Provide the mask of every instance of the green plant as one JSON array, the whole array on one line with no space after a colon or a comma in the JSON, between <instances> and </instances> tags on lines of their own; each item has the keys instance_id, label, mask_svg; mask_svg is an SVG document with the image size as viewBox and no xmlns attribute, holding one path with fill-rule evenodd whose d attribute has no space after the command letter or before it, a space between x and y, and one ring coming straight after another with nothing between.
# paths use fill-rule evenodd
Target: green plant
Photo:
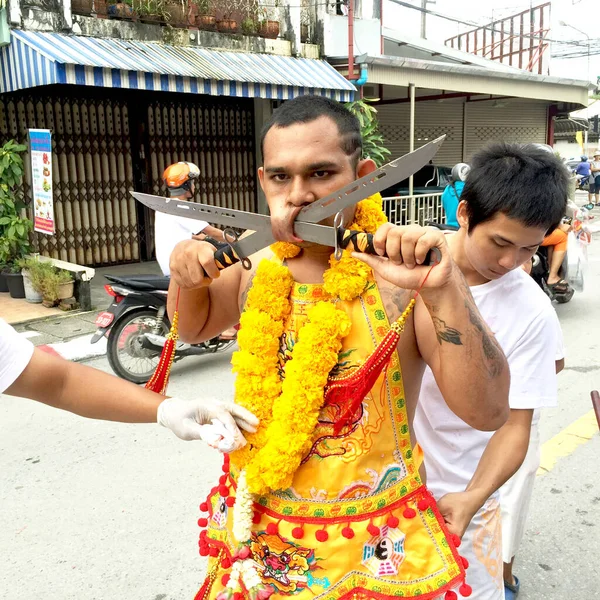
<instances>
[{"instance_id":1,"label":"green plant","mask_svg":"<svg viewBox=\"0 0 600 600\"><path fill-rule=\"evenodd\" d=\"M378 167L383 165L391 154L390 150L384 146L384 140L383 136L379 130L379 126L377 118L377 111L375 107L368 104L379 99L359 99L345 105L357 118L360 124L361 131L363 142L363 158L370 158L376 163Z\"/></svg>"},{"instance_id":2,"label":"green plant","mask_svg":"<svg viewBox=\"0 0 600 600\"><path fill-rule=\"evenodd\" d=\"M132 7L137 14L141 17L148 16L156 16L164 18L168 16L166 12L165 0L133 0Z\"/></svg>"},{"instance_id":3,"label":"green plant","mask_svg":"<svg viewBox=\"0 0 600 600\"><path fill-rule=\"evenodd\" d=\"M212 6L211 0L194 0L198 10L198 14L201 16L208 16L214 14L214 10Z\"/></svg>"},{"instance_id":4,"label":"green plant","mask_svg":"<svg viewBox=\"0 0 600 600\"><path fill-rule=\"evenodd\" d=\"M26 146L17 144L14 140L10 140L0 147L0 265L11 268L10 270L17 272L13 266L16 262L24 256L29 249L29 234L32 228L31 220L21 217L22 212L26 207L18 187L23 174L23 161L20 155L26 150Z\"/></svg>"},{"instance_id":5,"label":"green plant","mask_svg":"<svg viewBox=\"0 0 600 600\"><path fill-rule=\"evenodd\" d=\"M242 33L249 35L253 35L257 33L258 29L258 24L251 18L247 17L242 21L241 26Z\"/></svg>"},{"instance_id":6,"label":"green plant","mask_svg":"<svg viewBox=\"0 0 600 600\"><path fill-rule=\"evenodd\" d=\"M23 270L27 272L34 290L43 295L47 279L53 277L56 271L55 267L49 262L45 261L41 261L36 257L31 257L21 262Z\"/></svg>"}]
</instances>

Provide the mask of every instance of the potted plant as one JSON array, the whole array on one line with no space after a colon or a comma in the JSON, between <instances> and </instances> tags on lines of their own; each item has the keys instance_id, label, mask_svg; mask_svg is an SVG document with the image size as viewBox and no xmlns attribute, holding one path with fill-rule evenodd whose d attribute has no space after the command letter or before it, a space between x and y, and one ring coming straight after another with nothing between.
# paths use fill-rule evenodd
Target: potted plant
<instances>
[{"instance_id":1,"label":"potted plant","mask_svg":"<svg viewBox=\"0 0 600 600\"><path fill-rule=\"evenodd\" d=\"M247 16L241 23L241 30L244 35L256 35L258 31L258 23L253 19Z\"/></svg>"},{"instance_id":2,"label":"potted plant","mask_svg":"<svg viewBox=\"0 0 600 600\"><path fill-rule=\"evenodd\" d=\"M224 33L236 33L238 29L238 22L233 17L233 13L236 7L235 0L224 0L220 5L223 11L221 18L216 24L218 31Z\"/></svg>"},{"instance_id":3,"label":"potted plant","mask_svg":"<svg viewBox=\"0 0 600 600\"><path fill-rule=\"evenodd\" d=\"M24 261L22 271L25 293L25 297L28 302L35 303L41 303L43 299L43 286L45 277L49 274L53 272L54 269L51 263L39 260L37 257L30 257Z\"/></svg>"},{"instance_id":4,"label":"potted plant","mask_svg":"<svg viewBox=\"0 0 600 600\"><path fill-rule=\"evenodd\" d=\"M136 14L133 8L133 4L132 0L122 0L124 1L113 3L109 2L107 9L108 16L111 18L127 19L128 20L133 19L136 15Z\"/></svg>"},{"instance_id":5,"label":"potted plant","mask_svg":"<svg viewBox=\"0 0 600 600\"><path fill-rule=\"evenodd\" d=\"M93 6L93 0L71 0L71 10L73 14L77 14L87 16L91 15Z\"/></svg>"},{"instance_id":6,"label":"potted plant","mask_svg":"<svg viewBox=\"0 0 600 600\"><path fill-rule=\"evenodd\" d=\"M216 30L216 18L213 6L211 0L196 0L196 4L198 13L195 20L196 26L200 29L212 31Z\"/></svg>"},{"instance_id":7,"label":"potted plant","mask_svg":"<svg viewBox=\"0 0 600 600\"><path fill-rule=\"evenodd\" d=\"M25 296L19 262L29 250L29 234L33 225L29 219L21 217L25 204L20 196L18 188L23 174L23 162L20 154L26 150L26 146L17 144L14 140L10 140L0 148L0 264L3 265L4 280L12 297L24 298Z\"/></svg>"},{"instance_id":8,"label":"potted plant","mask_svg":"<svg viewBox=\"0 0 600 600\"><path fill-rule=\"evenodd\" d=\"M148 23L164 23L166 19L165 3L164 0L134 0L133 7L141 22Z\"/></svg>"},{"instance_id":9,"label":"potted plant","mask_svg":"<svg viewBox=\"0 0 600 600\"><path fill-rule=\"evenodd\" d=\"M280 30L280 24L278 20L275 20L275 11L279 9L279 4L278 0L275 0L273 7L261 6L259 9L259 36L269 39L275 39L279 36Z\"/></svg>"},{"instance_id":10,"label":"potted plant","mask_svg":"<svg viewBox=\"0 0 600 600\"><path fill-rule=\"evenodd\" d=\"M188 24L188 8L186 0L165 0L164 7L164 13L166 21L169 25L176 27L186 28Z\"/></svg>"}]
</instances>

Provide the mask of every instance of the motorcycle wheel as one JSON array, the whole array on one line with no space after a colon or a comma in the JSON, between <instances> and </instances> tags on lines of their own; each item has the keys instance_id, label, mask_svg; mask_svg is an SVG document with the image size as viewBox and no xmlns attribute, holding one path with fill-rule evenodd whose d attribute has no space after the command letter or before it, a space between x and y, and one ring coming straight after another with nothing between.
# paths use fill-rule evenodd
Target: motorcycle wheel
<instances>
[{"instance_id":1,"label":"motorcycle wheel","mask_svg":"<svg viewBox=\"0 0 600 600\"><path fill-rule=\"evenodd\" d=\"M107 356L110 366L117 376L136 384L142 384L148 381L157 367L161 354L160 350L144 348L142 344L142 335L146 333L155 333L156 321L157 314L155 310L145 309L138 309L127 313L115 323L109 334L107 344ZM165 336L168 334L170 327L168 319L164 317L157 334Z\"/></svg>"}]
</instances>

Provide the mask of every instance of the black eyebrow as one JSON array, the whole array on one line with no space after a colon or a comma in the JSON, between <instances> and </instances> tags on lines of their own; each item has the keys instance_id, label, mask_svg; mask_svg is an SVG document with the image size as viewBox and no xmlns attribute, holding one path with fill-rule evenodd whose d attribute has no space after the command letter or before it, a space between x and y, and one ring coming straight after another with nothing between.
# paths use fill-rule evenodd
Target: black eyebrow
<instances>
[{"instance_id":1,"label":"black eyebrow","mask_svg":"<svg viewBox=\"0 0 600 600\"><path fill-rule=\"evenodd\" d=\"M323 161L319 162L313 163L307 166L306 171L317 171L325 169L337 168L339 166L335 163L330 161ZM272 166L268 167L265 167L265 172L271 174L275 174L286 173L286 168L279 166Z\"/></svg>"},{"instance_id":2,"label":"black eyebrow","mask_svg":"<svg viewBox=\"0 0 600 600\"><path fill-rule=\"evenodd\" d=\"M500 240L512 246L516 246L513 242L499 235L495 236ZM542 241L536 244L533 244L526 246L528 248L536 246L540 246L543 241L542 239Z\"/></svg>"}]
</instances>

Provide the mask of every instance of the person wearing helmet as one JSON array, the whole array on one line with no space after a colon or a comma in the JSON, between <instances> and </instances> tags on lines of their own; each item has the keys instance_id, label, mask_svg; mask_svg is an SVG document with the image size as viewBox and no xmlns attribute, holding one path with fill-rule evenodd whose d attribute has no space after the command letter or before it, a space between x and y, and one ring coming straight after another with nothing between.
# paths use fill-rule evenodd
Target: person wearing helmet
<instances>
[{"instance_id":1,"label":"person wearing helmet","mask_svg":"<svg viewBox=\"0 0 600 600\"><path fill-rule=\"evenodd\" d=\"M156 257L164 276L170 276L170 257L174 248L179 242L190 239L203 240L208 237L220 242L225 242L223 231L210 225L204 221L157 212L155 212L155 235ZM186 201L192 199L195 191L195 182L200 178L200 170L196 164L189 162L178 162L166 168L163 174L163 180L169 192L170 197ZM237 333L236 328L232 327L222 332L220 338L226 340L235 339Z\"/></svg>"},{"instance_id":2,"label":"person wearing helmet","mask_svg":"<svg viewBox=\"0 0 600 600\"><path fill-rule=\"evenodd\" d=\"M452 168L450 182L446 187L442 195L442 202L446 217L446 224L453 226L458 228L458 223L456 215L461 194L464 187L467 175L470 169L469 165L465 163L458 163Z\"/></svg>"},{"instance_id":3,"label":"person wearing helmet","mask_svg":"<svg viewBox=\"0 0 600 600\"><path fill-rule=\"evenodd\" d=\"M591 173L589 181L589 201L590 203L594 202L593 195L595 195L595 205L600 207L600 150L595 152L593 156L594 160L591 164Z\"/></svg>"},{"instance_id":4,"label":"person wearing helmet","mask_svg":"<svg viewBox=\"0 0 600 600\"><path fill-rule=\"evenodd\" d=\"M155 232L156 258L165 277L170 275L169 261L171 253L176 244L187 239L203 239L208 236L219 241L225 241L222 230L211 226L206 222L188 218L156 212L155 217ZM180 200L189 200L193 197L195 190L195 182L200 178L200 169L192 162L178 162L166 168L163 174L163 180L168 190L170 197Z\"/></svg>"}]
</instances>

